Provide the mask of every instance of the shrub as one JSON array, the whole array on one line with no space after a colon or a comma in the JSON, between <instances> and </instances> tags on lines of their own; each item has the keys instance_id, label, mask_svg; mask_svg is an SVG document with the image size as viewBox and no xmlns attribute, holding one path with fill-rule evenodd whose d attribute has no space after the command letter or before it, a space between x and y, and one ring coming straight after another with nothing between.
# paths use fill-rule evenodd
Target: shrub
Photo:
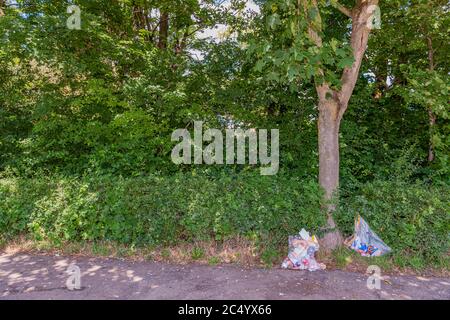
<instances>
[{"instance_id":1,"label":"shrub","mask_svg":"<svg viewBox=\"0 0 450 320\"><path fill-rule=\"evenodd\" d=\"M37 239L45 239L53 242L87 240L109 240L130 244L172 244L178 241L196 241L214 238L220 240L240 235L259 240L262 245L284 244L289 234L297 233L303 226L314 232L324 223L324 214L320 211L321 193L316 183L312 181L303 181L287 176L265 177L250 173L244 173L228 175L220 174L209 175L192 173L169 176L153 176L130 178L114 176L94 176L77 179L64 177L44 177L37 179L0 179L0 232L11 236L27 232Z\"/></svg>"},{"instance_id":2,"label":"shrub","mask_svg":"<svg viewBox=\"0 0 450 320\"><path fill-rule=\"evenodd\" d=\"M304 180L281 174L274 177L266 177L250 172L233 173L217 172L197 173L194 171L167 176L158 175L128 178L107 175L72 178L57 176L40 177L35 179L15 178L0 179L0 234L3 241L19 234L28 234L37 239L51 240L56 245L66 241L97 240L108 240L123 244L146 245L172 245L180 241L194 243L198 241L214 239L220 241L239 236L243 236L258 242L263 250L262 258L270 262L277 254L278 247L286 245L287 236L296 233L304 227L313 233L320 233L320 227L325 224L325 214L320 210L322 193L314 180ZM432 186L419 183L408 184L397 179L396 181L376 181L360 185L352 185L341 192L340 210L335 214L339 226L347 236L353 232L353 220L357 214L361 214L386 243L394 249L392 255L398 264L417 266L437 263L448 254L450 247L450 204L448 200L449 189L446 185Z\"/></svg>"},{"instance_id":3,"label":"shrub","mask_svg":"<svg viewBox=\"0 0 450 320\"><path fill-rule=\"evenodd\" d=\"M359 189L350 193L343 190L340 205L340 212L336 215L340 228L348 235L353 232L353 221L357 214L361 214L373 229L393 250L392 254L398 263L406 265L419 266L439 262L443 256L448 255L450 247L450 217L449 186L431 186L420 183L409 183L398 181L376 181L362 185Z\"/></svg>"}]
</instances>

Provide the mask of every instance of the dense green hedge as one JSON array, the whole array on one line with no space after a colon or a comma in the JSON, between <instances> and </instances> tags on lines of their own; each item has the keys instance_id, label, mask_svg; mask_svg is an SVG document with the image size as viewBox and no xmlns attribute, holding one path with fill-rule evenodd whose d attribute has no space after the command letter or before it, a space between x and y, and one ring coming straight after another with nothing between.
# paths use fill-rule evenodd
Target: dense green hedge
<instances>
[{"instance_id":1,"label":"dense green hedge","mask_svg":"<svg viewBox=\"0 0 450 320\"><path fill-rule=\"evenodd\" d=\"M111 240L121 243L142 245L173 244L180 241L204 240L213 238L220 240L239 235L258 240L261 245L270 250L286 244L288 234L296 234L302 227L316 233L324 223L324 213L320 211L321 193L315 181L303 181L283 175L267 177L246 173L228 175L224 173L211 175L188 173L171 176L157 176L130 178L111 176L98 176L81 178L45 177L37 179L8 178L0 180L0 233L4 239L26 233L37 239L43 239L55 242L87 240ZM392 255L398 262L417 266L433 264L449 253L450 245L450 216L449 187L432 187L421 184L375 181L341 193L340 210L336 215L339 226L347 236L353 232L353 219L359 212L371 226L394 251Z\"/></svg>"},{"instance_id":2,"label":"dense green hedge","mask_svg":"<svg viewBox=\"0 0 450 320\"><path fill-rule=\"evenodd\" d=\"M336 215L340 227L348 234L352 233L354 217L359 213L368 222L371 227L393 250L393 256L397 264L419 267L432 263L442 262L442 258L448 259L450 247L450 190L448 186L429 186L422 183L408 183L400 181L376 181L362 185L356 190L341 193L340 212Z\"/></svg>"},{"instance_id":3,"label":"dense green hedge","mask_svg":"<svg viewBox=\"0 0 450 320\"><path fill-rule=\"evenodd\" d=\"M188 173L167 177L122 178L105 176L79 179L58 178L24 179L0 179L0 232L12 236L21 233L29 233L38 239L47 239L57 242L64 240L111 240L123 243L146 244L168 244L183 240L187 241L209 239L213 237L219 240L237 235L248 236L266 243L286 242L286 235L298 232L303 226L316 231L324 220L319 208L321 195L315 182L307 182L288 177L263 177L249 174L215 177Z\"/></svg>"}]
</instances>

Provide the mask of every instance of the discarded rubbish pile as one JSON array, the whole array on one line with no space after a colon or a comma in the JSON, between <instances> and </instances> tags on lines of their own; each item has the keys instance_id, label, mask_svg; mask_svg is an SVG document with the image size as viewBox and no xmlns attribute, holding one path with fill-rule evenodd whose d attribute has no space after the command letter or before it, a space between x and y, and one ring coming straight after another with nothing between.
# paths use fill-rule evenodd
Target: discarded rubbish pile
<instances>
[{"instance_id":1,"label":"discarded rubbish pile","mask_svg":"<svg viewBox=\"0 0 450 320\"><path fill-rule=\"evenodd\" d=\"M324 269L327 267L322 263L318 263L315 259L315 254L319 249L319 244L316 236L310 236L308 232L304 229L302 229L297 236L289 236L289 252L287 257L282 264L282 268L286 269L303 270L315 271ZM363 256L369 257L380 256L391 252L391 248L382 241L375 232L372 231L366 221L359 215L355 220L355 234L345 241L345 245L351 249L356 251Z\"/></svg>"},{"instance_id":2,"label":"discarded rubbish pile","mask_svg":"<svg viewBox=\"0 0 450 320\"><path fill-rule=\"evenodd\" d=\"M317 239L314 235L310 236L308 232L302 229L298 235L294 236L289 236L289 250L288 257L284 260L282 264L282 268L286 269L303 270L315 271L316 270L322 270L326 268L325 265L316 261L314 255L319 249L319 244Z\"/></svg>"},{"instance_id":3,"label":"discarded rubbish pile","mask_svg":"<svg viewBox=\"0 0 450 320\"><path fill-rule=\"evenodd\" d=\"M378 236L375 232L372 231L366 221L359 215L355 220L355 234L345 241L346 246L347 246L361 254L361 256L372 257L376 256L380 256L391 252L391 248L384 243Z\"/></svg>"}]
</instances>

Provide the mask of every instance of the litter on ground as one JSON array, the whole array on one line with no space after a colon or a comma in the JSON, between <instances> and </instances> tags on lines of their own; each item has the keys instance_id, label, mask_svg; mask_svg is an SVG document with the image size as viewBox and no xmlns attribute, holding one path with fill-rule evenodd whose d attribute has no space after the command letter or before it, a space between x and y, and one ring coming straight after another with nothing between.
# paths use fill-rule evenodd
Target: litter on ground
<instances>
[{"instance_id":1,"label":"litter on ground","mask_svg":"<svg viewBox=\"0 0 450 320\"><path fill-rule=\"evenodd\" d=\"M327 267L322 263L318 263L315 259L314 255L319 249L319 244L316 236L310 236L308 232L303 228L298 235L294 236L289 236L289 250L288 257L284 260L282 264L282 268L286 269L303 270L307 270L312 271L325 269Z\"/></svg>"},{"instance_id":2,"label":"litter on ground","mask_svg":"<svg viewBox=\"0 0 450 320\"><path fill-rule=\"evenodd\" d=\"M361 256L372 257L376 256L380 256L391 252L391 248L384 243L378 236L375 232L372 231L366 221L359 215L355 220L355 232L353 236L348 239L345 243L347 246L361 254Z\"/></svg>"}]
</instances>

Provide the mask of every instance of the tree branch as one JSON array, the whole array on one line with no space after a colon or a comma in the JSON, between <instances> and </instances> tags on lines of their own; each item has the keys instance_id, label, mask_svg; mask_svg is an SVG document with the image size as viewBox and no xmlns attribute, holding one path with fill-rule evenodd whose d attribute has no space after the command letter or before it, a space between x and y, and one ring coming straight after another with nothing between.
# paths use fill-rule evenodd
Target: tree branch
<instances>
[{"instance_id":1,"label":"tree branch","mask_svg":"<svg viewBox=\"0 0 450 320\"><path fill-rule=\"evenodd\" d=\"M337 2L332 3L332 5L342 13L351 18L352 18L352 13L350 9L349 9Z\"/></svg>"},{"instance_id":2,"label":"tree branch","mask_svg":"<svg viewBox=\"0 0 450 320\"><path fill-rule=\"evenodd\" d=\"M298 5L303 7L304 15L308 23L308 36L313 43L318 47L322 47L322 39L319 33L322 27L321 17L318 9L317 0L298 0ZM309 18L308 12L310 8L314 8L317 12L317 17L316 15L315 21L311 21Z\"/></svg>"},{"instance_id":3,"label":"tree branch","mask_svg":"<svg viewBox=\"0 0 450 320\"><path fill-rule=\"evenodd\" d=\"M320 35L322 28L322 23L321 18L318 7L317 0L298 0L298 4L299 8L303 6L303 13L308 23L308 38L320 49L323 45L323 41ZM316 82L316 91L320 100L323 100L327 98L328 94L334 95L335 93L330 87L328 83L324 81L324 82L320 84ZM310 21L308 13L311 8L315 9L317 12L317 14L314 21ZM319 76L323 78L324 74L323 69L319 67L318 72Z\"/></svg>"},{"instance_id":4,"label":"tree branch","mask_svg":"<svg viewBox=\"0 0 450 320\"><path fill-rule=\"evenodd\" d=\"M339 98L339 106L340 104L339 116L341 119L347 108L350 98L352 94L358 78L360 69L367 47L370 30L368 23L372 16L373 12L369 10L372 8L370 7L378 5L379 0L368 0L362 1L360 0L352 11L353 13L351 38L350 42L353 54L354 60L353 64L351 66L344 69L341 79L342 87L338 94Z\"/></svg>"},{"instance_id":5,"label":"tree branch","mask_svg":"<svg viewBox=\"0 0 450 320\"><path fill-rule=\"evenodd\" d=\"M3 9L4 11L4 9L6 6L5 0L0 0L0 17L5 15Z\"/></svg>"}]
</instances>

